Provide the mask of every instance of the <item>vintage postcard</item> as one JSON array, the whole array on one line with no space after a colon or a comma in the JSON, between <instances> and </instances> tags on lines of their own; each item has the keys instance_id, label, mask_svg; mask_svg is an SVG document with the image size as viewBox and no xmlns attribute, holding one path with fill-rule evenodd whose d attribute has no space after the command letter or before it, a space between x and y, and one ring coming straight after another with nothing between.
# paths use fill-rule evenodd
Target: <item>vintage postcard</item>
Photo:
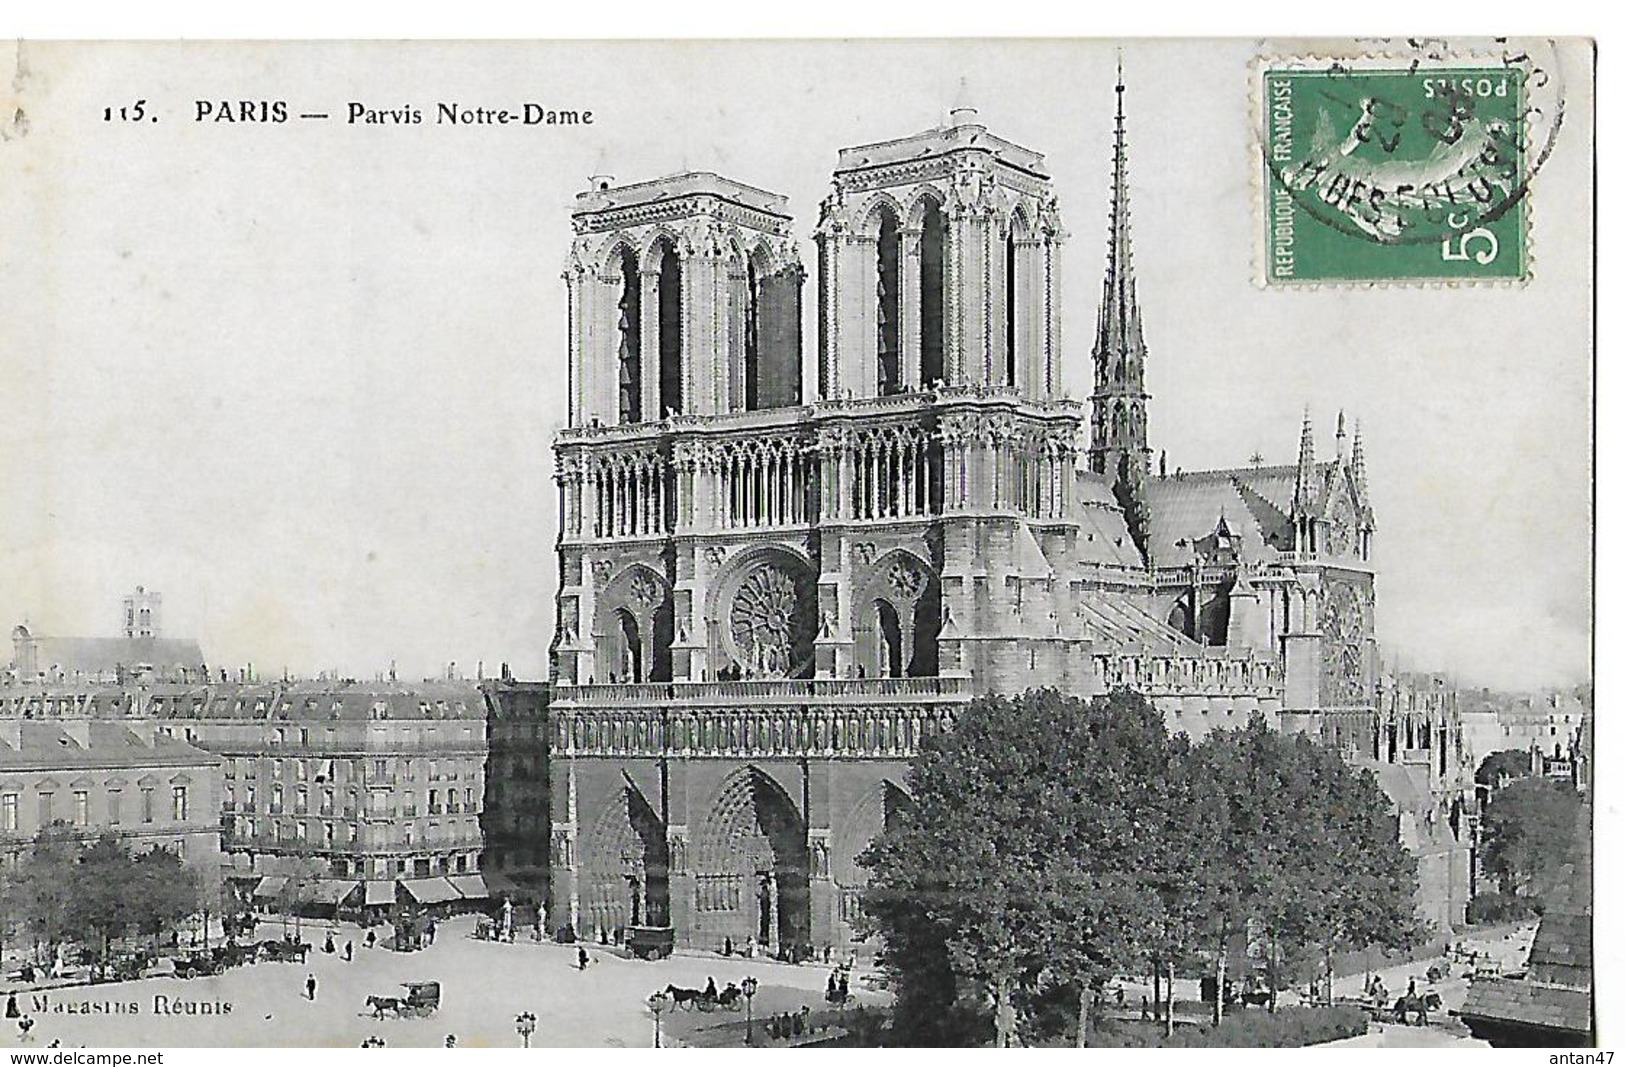
<instances>
[{"instance_id":1,"label":"vintage postcard","mask_svg":"<svg viewBox=\"0 0 1625 1067\"><path fill-rule=\"evenodd\" d=\"M0 613L0 1047L1252 1047L1594 1047L1599 1037L1592 972L1594 45L1585 39L1372 39L95 43L13 42L0 59Z\"/></svg>"}]
</instances>

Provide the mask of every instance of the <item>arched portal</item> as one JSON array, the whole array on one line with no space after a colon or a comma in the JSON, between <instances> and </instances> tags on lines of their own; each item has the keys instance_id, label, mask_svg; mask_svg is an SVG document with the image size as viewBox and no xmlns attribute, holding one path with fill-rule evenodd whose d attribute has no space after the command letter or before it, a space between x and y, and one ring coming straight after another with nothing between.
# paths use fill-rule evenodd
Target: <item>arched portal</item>
<instances>
[{"instance_id":1,"label":"arched portal","mask_svg":"<svg viewBox=\"0 0 1625 1067\"><path fill-rule=\"evenodd\" d=\"M873 602L873 609L876 614L876 659L878 675L884 677L898 677L902 675L904 661L902 628L896 609L886 600L878 599Z\"/></svg>"},{"instance_id":2,"label":"arched portal","mask_svg":"<svg viewBox=\"0 0 1625 1067\"><path fill-rule=\"evenodd\" d=\"M695 926L700 945L719 946L729 939L737 949L751 939L768 950L810 943L810 896L806 824L801 812L779 784L757 767L743 767L725 779L697 839Z\"/></svg>"},{"instance_id":3,"label":"arched portal","mask_svg":"<svg viewBox=\"0 0 1625 1067\"><path fill-rule=\"evenodd\" d=\"M868 883L868 872L859 862L860 857L883 831L913 806L912 800L900 786L888 778L873 785L857 801L831 841L830 858L830 874L835 883L837 898L837 930L839 942L846 946L855 940L862 892Z\"/></svg>"},{"instance_id":4,"label":"arched portal","mask_svg":"<svg viewBox=\"0 0 1625 1067\"><path fill-rule=\"evenodd\" d=\"M628 780L606 805L587 836L582 856L581 887L582 912L580 936L587 938L613 937L631 925L668 925L670 921L669 892L669 858L664 824L642 792Z\"/></svg>"}]
</instances>

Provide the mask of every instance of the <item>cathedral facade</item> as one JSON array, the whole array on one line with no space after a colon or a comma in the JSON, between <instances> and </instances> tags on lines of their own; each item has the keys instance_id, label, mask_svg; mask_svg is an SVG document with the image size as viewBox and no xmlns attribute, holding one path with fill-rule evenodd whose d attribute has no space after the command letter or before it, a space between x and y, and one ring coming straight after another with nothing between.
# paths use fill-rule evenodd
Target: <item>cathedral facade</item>
<instances>
[{"instance_id":1,"label":"cathedral facade","mask_svg":"<svg viewBox=\"0 0 1625 1067\"><path fill-rule=\"evenodd\" d=\"M588 937L637 925L672 926L679 945L856 948L859 854L908 798L906 761L975 694L1020 692L1038 682L1087 696L1126 686L1153 698L1173 728L1195 735L1260 714L1284 729L1311 729L1334 741L1368 737L1374 705L1372 521L1358 431L1349 446L1340 419L1335 456L1318 460L1306 415L1296 465L1167 474L1150 448L1144 343L1130 239L1126 138L1119 84L1106 270L1092 344L1063 344L1060 276L1069 241L1042 154L995 135L965 106L935 130L842 150L816 226L810 280L784 197L705 172L622 186L601 174L577 198L568 268L569 422L555 443L560 525L557 624L552 651L552 917ZM1082 403L1064 395L1061 366L1091 358L1094 392ZM816 338L803 346L803 299L815 300Z\"/></svg>"}]
</instances>

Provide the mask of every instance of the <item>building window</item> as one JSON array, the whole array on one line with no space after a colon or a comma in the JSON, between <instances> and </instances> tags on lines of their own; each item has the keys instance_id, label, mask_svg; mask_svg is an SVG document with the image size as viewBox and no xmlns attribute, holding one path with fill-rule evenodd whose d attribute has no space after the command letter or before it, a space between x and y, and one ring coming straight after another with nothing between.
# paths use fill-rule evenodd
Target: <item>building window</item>
<instances>
[{"instance_id":1,"label":"building window","mask_svg":"<svg viewBox=\"0 0 1625 1067\"><path fill-rule=\"evenodd\" d=\"M431 814L440 814L439 791L434 789L428 790L428 812Z\"/></svg>"},{"instance_id":2,"label":"building window","mask_svg":"<svg viewBox=\"0 0 1625 1067\"><path fill-rule=\"evenodd\" d=\"M87 791L78 790L73 793L74 801L74 809L73 822L75 826L83 827L89 825L89 795Z\"/></svg>"},{"instance_id":3,"label":"building window","mask_svg":"<svg viewBox=\"0 0 1625 1067\"><path fill-rule=\"evenodd\" d=\"M280 783L273 785L270 801L270 814L278 814L282 813L284 805L284 797L283 788Z\"/></svg>"},{"instance_id":4,"label":"building window","mask_svg":"<svg viewBox=\"0 0 1625 1067\"><path fill-rule=\"evenodd\" d=\"M121 821L121 809L122 791L117 789L110 789L107 794L108 806L108 821L110 825L119 825Z\"/></svg>"},{"instance_id":5,"label":"building window","mask_svg":"<svg viewBox=\"0 0 1625 1067\"><path fill-rule=\"evenodd\" d=\"M255 787L251 782L245 787L244 810L251 812L255 811L255 803L256 799L255 792Z\"/></svg>"},{"instance_id":6,"label":"building window","mask_svg":"<svg viewBox=\"0 0 1625 1067\"><path fill-rule=\"evenodd\" d=\"M141 822L146 823L153 823L155 816L154 789L146 788L141 790L142 794Z\"/></svg>"},{"instance_id":7,"label":"building window","mask_svg":"<svg viewBox=\"0 0 1625 1067\"><path fill-rule=\"evenodd\" d=\"M403 824L404 843L409 846L413 844L415 836L413 823L408 822Z\"/></svg>"},{"instance_id":8,"label":"building window","mask_svg":"<svg viewBox=\"0 0 1625 1067\"><path fill-rule=\"evenodd\" d=\"M18 831L18 793L7 793L0 796L0 831L14 832Z\"/></svg>"},{"instance_id":9,"label":"building window","mask_svg":"<svg viewBox=\"0 0 1625 1067\"><path fill-rule=\"evenodd\" d=\"M438 763L434 760L428 760L428 776L430 780L436 780L439 778Z\"/></svg>"},{"instance_id":10,"label":"building window","mask_svg":"<svg viewBox=\"0 0 1625 1067\"><path fill-rule=\"evenodd\" d=\"M172 791L172 817L174 821L183 822L188 819L188 786L173 786Z\"/></svg>"},{"instance_id":11,"label":"building window","mask_svg":"<svg viewBox=\"0 0 1625 1067\"><path fill-rule=\"evenodd\" d=\"M174 842L172 850L177 858L184 861L186 857L186 845L184 839L178 839Z\"/></svg>"},{"instance_id":12,"label":"building window","mask_svg":"<svg viewBox=\"0 0 1625 1067\"><path fill-rule=\"evenodd\" d=\"M222 810L229 812L235 811L235 792L233 787L230 783L226 783L223 789L222 804Z\"/></svg>"},{"instance_id":13,"label":"building window","mask_svg":"<svg viewBox=\"0 0 1625 1067\"><path fill-rule=\"evenodd\" d=\"M322 793L321 802L321 814L325 816L330 816L333 814L334 802L334 794L332 789L324 789Z\"/></svg>"},{"instance_id":14,"label":"building window","mask_svg":"<svg viewBox=\"0 0 1625 1067\"><path fill-rule=\"evenodd\" d=\"M308 778L308 769L305 760L295 760L296 772L296 777L302 782Z\"/></svg>"},{"instance_id":15,"label":"building window","mask_svg":"<svg viewBox=\"0 0 1625 1067\"><path fill-rule=\"evenodd\" d=\"M39 826L42 828L49 825L52 821L52 803L53 795L49 792L41 792L39 796Z\"/></svg>"},{"instance_id":16,"label":"building window","mask_svg":"<svg viewBox=\"0 0 1625 1067\"><path fill-rule=\"evenodd\" d=\"M272 732L270 743L274 745L280 745L284 743L286 739L286 732L284 728L280 727L275 727Z\"/></svg>"},{"instance_id":17,"label":"building window","mask_svg":"<svg viewBox=\"0 0 1625 1067\"><path fill-rule=\"evenodd\" d=\"M335 827L331 822L324 824L324 841L326 845L330 846L335 843Z\"/></svg>"},{"instance_id":18,"label":"building window","mask_svg":"<svg viewBox=\"0 0 1625 1067\"><path fill-rule=\"evenodd\" d=\"M376 778L381 779L387 779L389 776L388 761L385 759L375 759L373 762L373 773Z\"/></svg>"},{"instance_id":19,"label":"building window","mask_svg":"<svg viewBox=\"0 0 1625 1067\"><path fill-rule=\"evenodd\" d=\"M472 812L475 810L474 789L470 787L465 789L465 811Z\"/></svg>"},{"instance_id":20,"label":"building window","mask_svg":"<svg viewBox=\"0 0 1625 1067\"><path fill-rule=\"evenodd\" d=\"M296 790L295 809L296 814L305 814L308 810L308 792L306 788L301 786Z\"/></svg>"},{"instance_id":21,"label":"building window","mask_svg":"<svg viewBox=\"0 0 1625 1067\"><path fill-rule=\"evenodd\" d=\"M302 821L295 822L295 835L298 842L303 843L308 840L308 833L306 824Z\"/></svg>"}]
</instances>

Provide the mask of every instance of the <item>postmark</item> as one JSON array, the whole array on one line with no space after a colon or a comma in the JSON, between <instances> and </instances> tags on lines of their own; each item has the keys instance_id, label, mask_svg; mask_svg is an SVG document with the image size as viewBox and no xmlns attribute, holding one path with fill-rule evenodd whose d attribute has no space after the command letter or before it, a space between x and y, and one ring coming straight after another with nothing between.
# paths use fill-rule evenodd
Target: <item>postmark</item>
<instances>
[{"instance_id":1,"label":"postmark","mask_svg":"<svg viewBox=\"0 0 1625 1067\"><path fill-rule=\"evenodd\" d=\"M1553 50L1498 41L1489 48L1451 49L1442 42L1408 41L1402 50L1387 49L1359 56L1263 59L1258 67L1260 182L1260 281L1269 288L1336 283L1521 282L1529 277L1532 263L1530 190L1561 126L1562 94Z\"/></svg>"}]
</instances>

